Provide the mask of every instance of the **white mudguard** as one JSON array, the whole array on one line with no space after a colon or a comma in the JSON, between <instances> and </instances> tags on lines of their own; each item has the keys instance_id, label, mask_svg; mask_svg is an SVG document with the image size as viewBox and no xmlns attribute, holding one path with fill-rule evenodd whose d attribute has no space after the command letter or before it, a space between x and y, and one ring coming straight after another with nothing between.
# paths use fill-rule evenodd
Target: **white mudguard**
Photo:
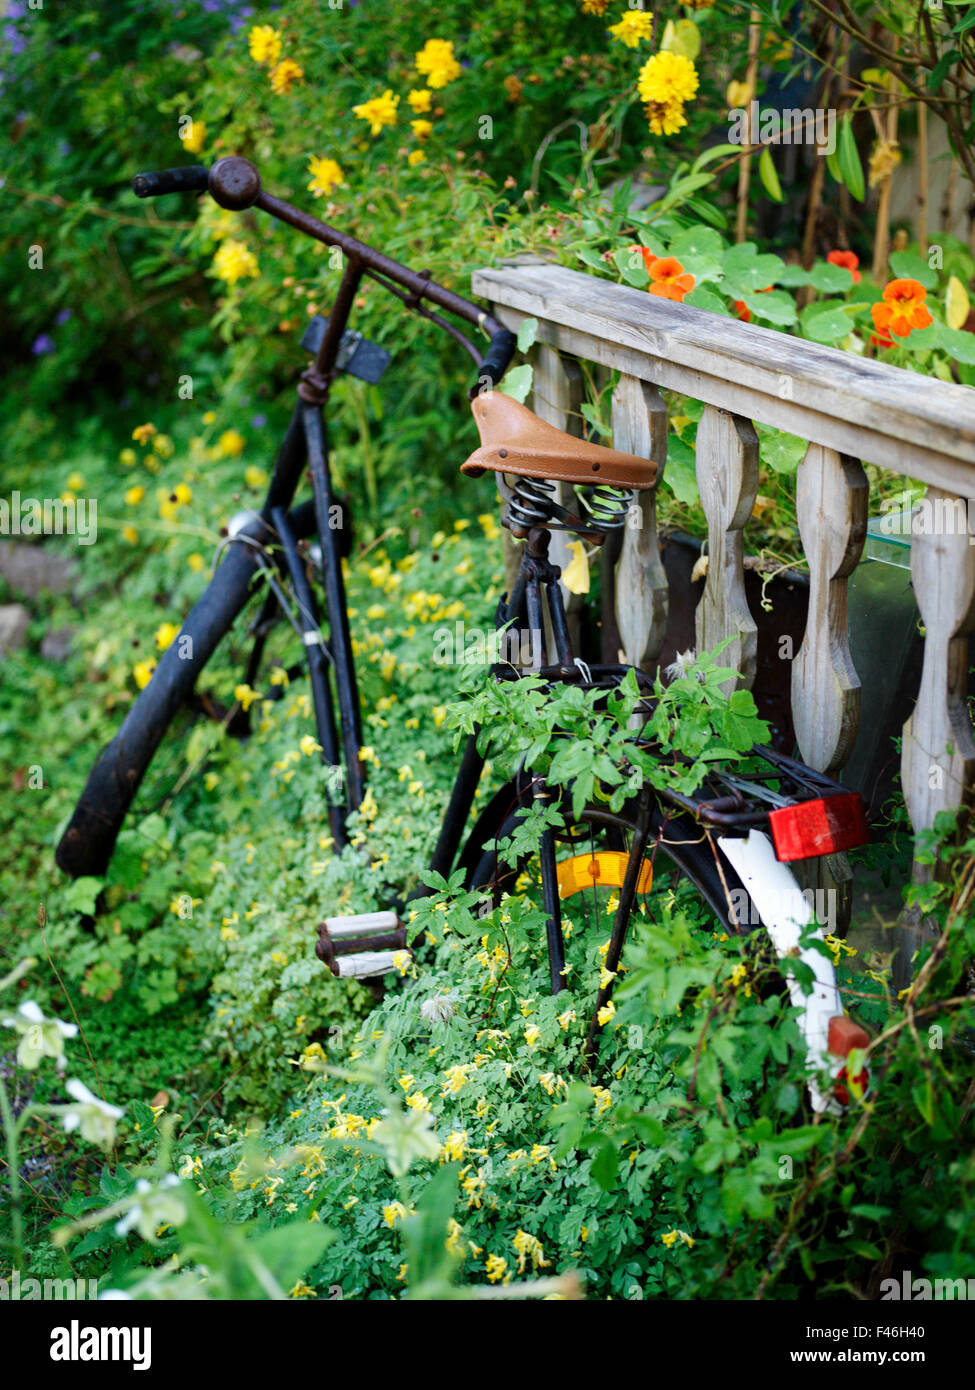
<instances>
[{"instance_id":1,"label":"white mudguard","mask_svg":"<svg viewBox=\"0 0 975 1390\"><path fill-rule=\"evenodd\" d=\"M814 1077L825 1069L836 1072L835 1060L828 1053L829 1019L844 1013L832 962L829 958L807 947L797 950L802 932L814 918L813 906L802 893L790 868L776 858L771 839L763 832L752 829L746 837L719 837L718 843L752 898L780 958L788 954L795 955L813 970L815 983L811 993L806 995L791 972L785 972L791 1001L799 1011L798 1023L806 1043L808 1068L813 1075L808 1084L814 1111L837 1111L841 1109L834 1097L823 1095ZM817 927L813 935L821 942L824 938L823 927Z\"/></svg>"}]
</instances>

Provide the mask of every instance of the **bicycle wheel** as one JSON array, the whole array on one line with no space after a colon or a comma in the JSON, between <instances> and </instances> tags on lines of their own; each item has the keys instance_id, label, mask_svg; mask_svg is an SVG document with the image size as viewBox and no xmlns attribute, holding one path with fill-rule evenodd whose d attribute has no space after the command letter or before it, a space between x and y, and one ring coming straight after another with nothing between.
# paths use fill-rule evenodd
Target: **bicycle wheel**
<instances>
[{"instance_id":1,"label":"bicycle wheel","mask_svg":"<svg viewBox=\"0 0 975 1390\"><path fill-rule=\"evenodd\" d=\"M258 566L259 551L248 540L258 537L262 524L253 522L234 538L212 580L184 622L179 637L168 648L116 734L98 757L55 852L57 865L71 877L103 874L108 867L120 830L145 773L166 732L193 691L199 675L252 596L251 584ZM301 538L311 535L315 528L314 507L309 501L290 513L293 532Z\"/></svg>"},{"instance_id":2,"label":"bicycle wheel","mask_svg":"<svg viewBox=\"0 0 975 1390\"><path fill-rule=\"evenodd\" d=\"M757 932L756 949L766 934L759 910L731 864L691 817L652 801L646 851L637 881L637 902L643 915L653 918L680 905L699 917L703 928L732 932ZM559 897L573 923L572 935L565 944L569 981L582 966L585 938L594 929L604 936L613 924L613 898L620 893L634 840L640 834L638 806L631 801L617 814L598 802L587 805L577 818L565 809L566 828L555 833L555 855ZM466 888L492 891L496 903L504 892L514 892L521 878L530 869L532 856L523 855L513 864L502 862L492 842L510 839L533 806L520 805L517 784L509 783L493 796L470 833L457 865L464 868ZM609 997L609 990L599 993L592 1019ZM590 1046L600 1031L596 1025L590 1029Z\"/></svg>"}]
</instances>

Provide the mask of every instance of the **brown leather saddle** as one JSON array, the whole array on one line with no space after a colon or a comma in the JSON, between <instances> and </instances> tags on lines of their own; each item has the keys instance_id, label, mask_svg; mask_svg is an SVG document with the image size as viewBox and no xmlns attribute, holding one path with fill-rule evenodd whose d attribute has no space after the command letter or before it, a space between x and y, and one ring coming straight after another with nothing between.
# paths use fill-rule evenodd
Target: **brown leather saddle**
<instances>
[{"instance_id":1,"label":"brown leather saddle","mask_svg":"<svg viewBox=\"0 0 975 1390\"><path fill-rule=\"evenodd\" d=\"M577 484L606 485L623 489L646 489L655 485L657 465L652 461L579 439L543 421L525 406L499 391L489 391L479 395L471 402L482 445L461 466L461 472L477 478L487 470L514 475Z\"/></svg>"}]
</instances>

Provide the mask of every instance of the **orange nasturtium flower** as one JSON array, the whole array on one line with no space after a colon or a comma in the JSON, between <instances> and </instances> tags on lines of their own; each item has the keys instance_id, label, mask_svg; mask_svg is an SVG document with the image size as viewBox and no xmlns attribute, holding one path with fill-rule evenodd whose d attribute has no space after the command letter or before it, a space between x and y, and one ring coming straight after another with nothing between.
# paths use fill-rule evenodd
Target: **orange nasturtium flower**
<instances>
[{"instance_id":1,"label":"orange nasturtium flower","mask_svg":"<svg viewBox=\"0 0 975 1390\"><path fill-rule=\"evenodd\" d=\"M927 328L933 321L932 315L925 305L926 290L917 280L909 278L894 279L883 289L881 301L870 306L875 327L879 333L887 333L905 339L913 330Z\"/></svg>"},{"instance_id":2,"label":"orange nasturtium flower","mask_svg":"<svg viewBox=\"0 0 975 1390\"><path fill-rule=\"evenodd\" d=\"M859 264L859 257L851 251L834 250L829 252L826 258L829 263L848 269L852 275L854 284L858 283L862 277L858 268Z\"/></svg>"},{"instance_id":3,"label":"orange nasturtium flower","mask_svg":"<svg viewBox=\"0 0 975 1390\"><path fill-rule=\"evenodd\" d=\"M695 286L695 277L684 270L682 263L674 257L656 258L648 248L640 248L651 282L648 293L677 302L683 301L684 297Z\"/></svg>"},{"instance_id":4,"label":"orange nasturtium flower","mask_svg":"<svg viewBox=\"0 0 975 1390\"><path fill-rule=\"evenodd\" d=\"M743 300L734 300L734 306L738 319L746 323L751 321L752 317L751 312Z\"/></svg>"}]
</instances>

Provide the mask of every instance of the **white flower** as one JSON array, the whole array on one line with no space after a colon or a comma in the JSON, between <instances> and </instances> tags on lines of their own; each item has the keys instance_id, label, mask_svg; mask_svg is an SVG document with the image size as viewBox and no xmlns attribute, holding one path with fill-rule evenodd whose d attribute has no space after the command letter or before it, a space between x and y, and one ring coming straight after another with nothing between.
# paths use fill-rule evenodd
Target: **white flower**
<instances>
[{"instance_id":1,"label":"white flower","mask_svg":"<svg viewBox=\"0 0 975 1390\"><path fill-rule=\"evenodd\" d=\"M70 1133L79 1128L83 1138L108 1150L114 1141L118 1119L123 1116L124 1110L100 1100L79 1079L71 1079L66 1086L66 1091L75 1099L76 1104L62 1107L62 1120L65 1131Z\"/></svg>"},{"instance_id":2,"label":"white flower","mask_svg":"<svg viewBox=\"0 0 975 1390\"><path fill-rule=\"evenodd\" d=\"M78 1030L76 1024L68 1024L55 1019L46 1019L35 1001L27 1001L19 1007L17 1016L2 1019L3 1026L13 1028L22 1036L18 1047L17 1060L19 1064L30 1070L36 1069L45 1055L60 1062L64 1056L64 1040L74 1036Z\"/></svg>"},{"instance_id":3,"label":"white flower","mask_svg":"<svg viewBox=\"0 0 975 1390\"><path fill-rule=\"evenodd\" d=\"M455 994L452 990L450 993L436 995L424 1001L420 1008L420 1017L427 1024L448 1024L456 1013Z\"/></svg>"},{"instance_id":4,"label":"white flower","mask_svg":"<svg viewBox=\"0 0 975 1390\"><path fill-rule=\"evenodd\" d=\"M178 1226L187 1219L188 1211L182 1196L170 1190L180 1187L180 1180L175 1174L167 1174L155 1189L145 1178L136 1182L136 1196L127 1212L115 1225L116 1234L125 1235L135 1226L143 1238L151 1243L155 1243L159 1228L163 1226Z\"/></svg>"}]
</instances>

